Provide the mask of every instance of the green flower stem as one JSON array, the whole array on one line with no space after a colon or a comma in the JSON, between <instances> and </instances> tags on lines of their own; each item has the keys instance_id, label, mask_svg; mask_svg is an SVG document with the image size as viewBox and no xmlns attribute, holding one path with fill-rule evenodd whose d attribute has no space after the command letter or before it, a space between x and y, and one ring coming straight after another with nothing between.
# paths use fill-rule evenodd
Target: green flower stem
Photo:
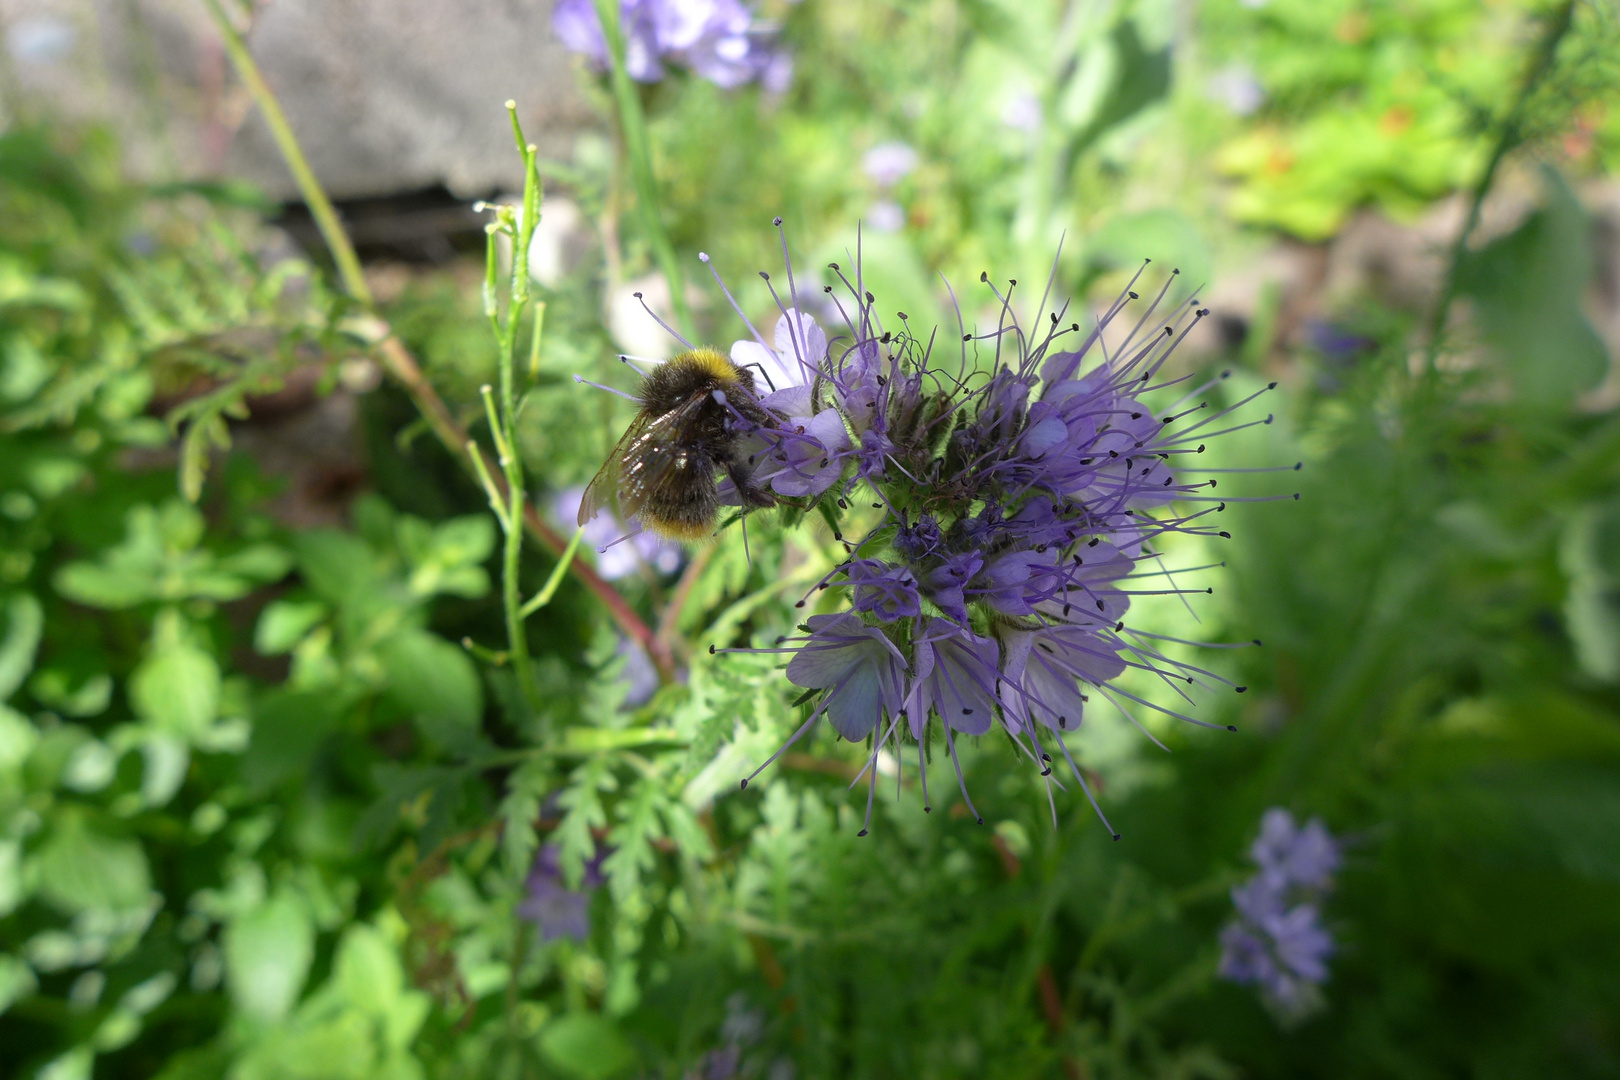
<instances>
[{"instance_id":1,"label":"green flower stem","mask_svg":"<svg viewBox=\"0 0 1620 1080\"><path fill-rule=\"evenodd\" d=\"M372 309L375 303L346 232L308 163L277 100L237 30L217 0L204 0L235 69L264 117L305 202L322 233L346 291L365 308ZM362 329L386 371L410 396L426 424L453 457L466 461L477 479L506 496L505 476L493 477L466 454L468 436L408 350L385 322L373 316ZM646 649L663 677L668 678L672 671L671 653L617 591L583 561L571 561L572 573L598 598L623 633ZM562 554L569 542L546 523L531 505L522 507L522 520L529 533L554 554ZM484 465L480 450L477 463Z\"/></svg>"},{"instance_id":2,"label":"green flower stem","mask_svg":"<svg viewBox=\"0 0 1620 1080\"><path fill-rule=\"evenodd\" d=\"M1532 49L1519 92L1503 121L1487 162L1472 190L1464 222L1451 246L1443 288L1430 317L1428 331L1427 372L1434 373L1450 309L1458 296L1461 266L1467 255L1469 242L1480 221L1483 203L1493 185L1501 163L1524 139L1523 124L1530 100L1554 67L1558 47L1571 28L1576 0L1565 1L1547 14L1542 33Z\"/></svg>"},{"instance_id":3,"label":"green flower stem","mask_svg":"<svg viewBox=\"0 0 1620 1080\"><path fill-rule=\"evenodd\" d=\"M655 257L668 284L676 326L688 340L696 341L696 328L686 301L683 279L675 253L658 210L657 188L653 171L650 144L640 100L625 66L625 44L620 20L618 0L593 0L603 30L611 65L610 79L620 126L636 191L639 217Z\"/></svg>"}]
</instances>

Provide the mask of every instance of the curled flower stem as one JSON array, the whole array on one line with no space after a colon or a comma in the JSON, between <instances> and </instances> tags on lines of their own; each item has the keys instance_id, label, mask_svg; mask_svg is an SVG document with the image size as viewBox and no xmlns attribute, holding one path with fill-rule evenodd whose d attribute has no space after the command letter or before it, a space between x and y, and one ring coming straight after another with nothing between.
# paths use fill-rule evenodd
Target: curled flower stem
<instances>
[{"instance_id":1,"label":"curled flower stem","mask_svg":"<svg viewBox=\"0 0 1620 1080\"><path fill-rule=\"evenodd\" d=\"M204 0L220 34L227 53L263 117L332 256L343 289L372 316L358 326L364 339L373 347L384 369L405 391L441 444L477 478L478 471L466 451L469 436L423 373L418 362L385 321L375 316L375 303L355 251L332 204L312 170L273 91L269 87L242 38L218 0ZM621 596L586 563L576 560L570 565L574 575L604 606L623 632L646 649L663 677L668 677L673 667L669 650ZM554 555L562 555L569 541L544 522L532 505L524 504L520 513L527 532ZM504 473L495 473L490 481L505 502L508 489ZM487 475L490 471L479 449L479 459Z\"/></svg>"}]
</instances>

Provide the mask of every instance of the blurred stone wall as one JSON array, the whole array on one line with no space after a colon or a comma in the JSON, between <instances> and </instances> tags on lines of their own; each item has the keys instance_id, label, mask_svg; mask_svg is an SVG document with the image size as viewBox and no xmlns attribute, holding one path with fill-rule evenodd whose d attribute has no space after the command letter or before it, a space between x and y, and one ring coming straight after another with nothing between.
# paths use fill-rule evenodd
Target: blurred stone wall
<instances>
[{"instance_id":1,"label":"blurred stone wall","mask_svg":"<svg viewBox=\"0 0 1620 1080\"><path fill-rule=\"evenodd\" d=\"M574 61L550 32L551 0L266 0L257 4L247 40L325 186L339 199L384 194L442 184L465 197L520 186L521 177L502 102L516 99L526 131L546 156L568 156L576 134L596 123L578 88ZM295 195L267 130L236 81L202 0L0 0L0 110L8 120L44 111L109 120L120 130L134 170L152 177L239 175L280 199Z\"/></svg>"}]
</instances>

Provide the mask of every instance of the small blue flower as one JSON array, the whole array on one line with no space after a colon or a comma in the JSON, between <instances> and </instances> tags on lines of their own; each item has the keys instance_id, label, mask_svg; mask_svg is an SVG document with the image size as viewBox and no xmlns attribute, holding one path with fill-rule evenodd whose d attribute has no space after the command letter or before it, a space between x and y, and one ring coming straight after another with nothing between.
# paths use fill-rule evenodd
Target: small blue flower
<instances>
[{"instance_id":1,"label":"small blue flower","mask_svg":"<svg viewBox=\"0 0 1620 1080\"><path fill-rule=\"evenodd\" d=\"M625 40L625 69L632 78L642 82L657 82L665 76L664 60L670 60L687 67L709 81L728 89L757 80L774 93L785 89L792 76L791 56L775 47L739 0L621 0L620 21ZM599 70L608 67L607 44L592 0L558 0L553 10L553 28L566 47L588 57Z\"/></svg>"},{"instance_id":2,"label":"small blue flower","mask_svg":"<svg viewBox=\"0 0 1620 1080\"><path fill-rule=\"evenodd\" d=\"M1298 829L1289 811L1276 806L1263 815L1261 833L1250 852L1260 871L1230 893L1238 918L1224 928L1221 935L1222 954L1217 973L1230 981L1258 986L1266 1003L1286 1021L1296 1020L1321 1007L1320 985L1328 978L1328 961L1336 950L1332 935L1321 925L1318 901L1332 889L1332 875L1342 859L1341 847L1318 818Z\"/></svg>"}]
</instances>

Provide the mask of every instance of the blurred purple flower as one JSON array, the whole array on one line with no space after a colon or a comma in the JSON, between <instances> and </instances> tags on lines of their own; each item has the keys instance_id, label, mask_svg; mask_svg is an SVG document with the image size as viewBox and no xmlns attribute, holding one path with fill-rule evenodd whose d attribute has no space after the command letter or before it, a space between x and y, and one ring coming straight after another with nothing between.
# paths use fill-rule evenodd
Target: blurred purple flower
<instances>
[{"instance_id":1,"label":"blurred purple flower","mask_svg":"<svg viewBox=\"0 0 1620 1080\"><path fill-rule=\"evenodd\" d=\"M539 849L525 882L525 896L516 909L517 915L535 924L544 940L549 941L561 938L584 939L589 933L589 904L591 891L602 884L601 865L606 853L600 853L585 865L584 875L579 889L568 889L561 870L560 849L557 844L545 844Z\"/></svg>"},{"instance_id":2,"label":"blurred purple flower","mask_svg":"<svg viewBox=\"0 0 1620 1080\"><path fill-rule=\"evenodd\" d=\"M889 141L874 146L865 153L862 160L862 169L869 178L881 188L890 188L912 172L918 163L919 158L917 152L905 142Z\"/></svg>"},{"instance_id":3,"label":"blurred purple flower","mask_svg":"<svg viewBox=\"0 0 1620 1080\"><path fill-rule=\"evenodd\" d=\"M623 539L631 530L610 512L603 510L584 525L583 543L597 551L597 572L604 580L613 581L626 577L644 565L658 574L668 576L679 571L685 561L685 550L680 544L644 530L638 531L627 539ZM558 520L565 523L575 521L584 492L584 487L572 487L559 492L554 499L553 510Z\"/></svg>"},{"instance_id":4,"label":"blurred purple flower","mask_svg":"<svg viewBox=\"0 0 1620 1080\"><path fill-rule=\"evenodd\" d=\"M1213 73L1208 80L1207 89L1210 98L1225 106L1234 115L1247 116L1258 110L1266 101L1266 94L1252 69L1242 64L1231 64Z\"/></svg>"},{"instance_id":5,"label":"blurred purple flower","mask_svg":"<svg viewBox=\"0 0 1620 1080\"><path fill-rule=\"evenodd\" d=\"M642 82L656 82L664 77L666 59L689 68L700 76L727 90L758 79L770 92L782 92L791 80L792 58L773 44L770 34L752 20L749 10L738 0L621 0L620 21L625 40L625 69L632 78ZM586 55L598 69L606 69L609 61L606 41L592 0L558 0L553 10L553 27L560 40L572 51Z\"/></svg>"},{"instance_id":6,"label":"blurred purple flower","mask_svg":"<svg viewBox=\"0 0 1620 1080\"><path fill-rule=\"evenodd\" d=\"M1320 985L1328 978L1328 961L1336 949L1333 938L1321 924L1317 902L1332 889L1332 875L1341 861L1341 846L1317 818L1297 829L1290 812L1277 806L1264 813L1260 835L1250 852L1260 871L1230 893L1238 918L1223 928L1218 975L1233 982L1257 985L1265 1001L1286 1021L1296 1020L1321 1007Z\"/></svg>"},{"instance_id":7,"label":"blurred purple flower","mask_svg":"<svg viewBox=\"0 0 1620 1080\"><path fill-rule=\"evenodd\" d=\"M1260 834L1251 848L1251 856L1265 874L1276 876L1289 886L1318 890L1329 888L1342 859L1341 844L1333 838L1319 818L1313 818L1302 827L1297 827L1291 814L1284 808L1272 807L1263 814Z\"/></svg>"}]
</instances>

